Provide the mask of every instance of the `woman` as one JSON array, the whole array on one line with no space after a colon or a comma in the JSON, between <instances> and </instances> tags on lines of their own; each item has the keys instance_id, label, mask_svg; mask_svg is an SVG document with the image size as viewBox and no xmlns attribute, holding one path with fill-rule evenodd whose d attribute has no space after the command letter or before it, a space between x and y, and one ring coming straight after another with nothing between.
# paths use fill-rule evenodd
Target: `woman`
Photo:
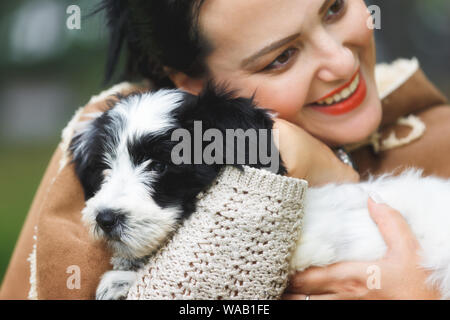
<instances>
[{"instance_id":1,"label":"woman","mask_svg":"<svg viewBox=\"0 0 450 320\"><path fill-rule=\"evenodd\" d=\"M127 75L132 78L138 76L151 80L156 86L172 86L197 94L208 80L226 83L244 97L253 95L260 106L274 110L279 114L275 127L280 130L280 151L290 176L305 179L313 186L329 182L357 181L369 172L377 173L388 172L401 165L414 165L424 168L426 173L436 173L450 178L449 168L445 165L450 155L449 151L438 154L438 150L450 151L449 143L442 138L450 130L445 128L445 121L450 120L449 108L440 106L445 100L418 70L414 70L413 82L404 80L387 97L396 103L395 109L391 108L388 100L380 101L375 80L375 47L372 29L368 27L369 14L363 0L246 0L192 0L188 1L137 1L132 5L124 1L106 1L112 32L108 76L112 76L123 40L126 40L128 54ZM426 285L427 271L417 267L420 260L417 241L399 213L382 204L369 201L369 209L389 248L384 259L368 263L352 262L341 263L325 268L312 268L293 276L284 297L291 299L439 299L438 291ZM382 136L394 128L400 135L406 135L404 127L395 126L395 121L402 116L421 111L418 115L427 126L427 132L403 147L384 151L377 156L367 147L358 147L353 154L360 174L334 156L332 148L353 145L374 137L379 127ZM18 272L10 270L21 268L27 273L23 261L32 244L31 237L33 223L29 216L24 232L29 237L22 236L5 280L3 296L15 296L11 285ZM376 265L381 269L382 289L370 290L367 285L367 266ZM93 248L87 239L80 236L90 258L90 264L104 265L105 256L101 248ZM63 254L67 241L63 241L47 252ZM46 205L50 200L34 200L33 208ZM83 201L77 196L74 211L79 210ZM48 286L40 291L49 298L52 289ZM51 229L46 234L41 231L40 238L51 237ZM73 173L63 171L67 179L73 179ZM42 282L52 279L49 275L41 276ZM399 98L396 94L403 90L408 91ZM92 283L96 282L88 277L85 282ZM411 106L411 96L416 102ZM59 265L57 258L52 265Z\"/></svg>"}]
</instances>

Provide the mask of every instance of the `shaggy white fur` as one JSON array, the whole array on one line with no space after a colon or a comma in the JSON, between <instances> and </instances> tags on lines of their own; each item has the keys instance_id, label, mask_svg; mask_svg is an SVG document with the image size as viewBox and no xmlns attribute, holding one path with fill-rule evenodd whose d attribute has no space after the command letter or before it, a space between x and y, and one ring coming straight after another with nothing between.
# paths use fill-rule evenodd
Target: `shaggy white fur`
<instances>
[{"instance_id":1,"label":"shaggy white fur","mask_svg":"<svg viewBox=\"0 0 450 320\"><path fill-rule=\"evenodd\" d=\"M303 270L310 266L323 266L343 261L374 261L383 257L386 250L386 245L377 227L369 215L367 207L368 195L374 193L380 195L384 202L398 211L405 217L421 246L422 266L431 270L430 283L438 286L444 299L450 299L450 181L435 177L422 177L422 170L409 169L397 177L386 175L358 184L329 185L319 188L312 188L308 189L305 202L305 211L303 225L295 253L291 262L291 268L295 270Z\"/></svg>"}]
</instances>

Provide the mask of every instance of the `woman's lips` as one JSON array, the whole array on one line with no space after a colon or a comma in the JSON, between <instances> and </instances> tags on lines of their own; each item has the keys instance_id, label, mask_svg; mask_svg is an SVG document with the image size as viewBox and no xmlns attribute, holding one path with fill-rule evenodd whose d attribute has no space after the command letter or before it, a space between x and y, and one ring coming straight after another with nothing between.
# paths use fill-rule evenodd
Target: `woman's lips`
<instances>
[{"instance_id":1,"label":"woman's lips","mask_svg":"<svg viewBox=\"0 0 450 320\"><path fill-rule=\"evenodd\" d=\"M327 95L327 96L319 100L320 101L324 100L342 92L349 87L354 80L356 75L359 75L359 83L355 91L348 97L336 103L329 105L320 105L316 103L306 106L318 111L330 115L336 116L345 114L355 109L361 105L365 98L367 93L367 89L365 80L360 71L358 71L349 83Z\"/></svg>"}]
</instances>

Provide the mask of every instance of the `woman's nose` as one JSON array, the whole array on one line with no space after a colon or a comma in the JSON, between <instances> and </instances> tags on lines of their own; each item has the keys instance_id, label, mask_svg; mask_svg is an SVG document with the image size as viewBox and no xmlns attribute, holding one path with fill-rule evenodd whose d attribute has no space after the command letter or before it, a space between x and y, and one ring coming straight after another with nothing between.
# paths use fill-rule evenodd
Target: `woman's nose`
<instances>
[{"instance_id":1,"label":"woman's nose","mask_svg":"<svg viewBox=\"0 0 450 320\"><path fill-rule=\"evenodd\" d=\"M342 80L349 80L353 76L356 71L356 59L354 54L351 49L335 39L330 39L324 44L320 48L319 56L321 57L319 67L317 74L318 78L325 82L332 82Z\"/></svg>"}]
</instances>

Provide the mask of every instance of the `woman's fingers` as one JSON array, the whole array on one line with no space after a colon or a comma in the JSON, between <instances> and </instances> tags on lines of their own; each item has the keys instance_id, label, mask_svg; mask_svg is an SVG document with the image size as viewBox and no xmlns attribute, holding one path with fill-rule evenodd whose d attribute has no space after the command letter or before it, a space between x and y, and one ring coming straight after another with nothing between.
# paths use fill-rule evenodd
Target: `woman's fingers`
<instances>
[{"instance_id":1,"label":"woman's fingers","mask_svg":"<svg viewBox=\"0 0 450 320\"><path fill-rule=\"evenodd\" d=\"M335 278L330 276L329 272L329 267L311 267L306 270L300 273L295 274L291 279L288 289L291 292L309 294L321 294L325 293L328 288L329 290L330 284L335 283Z\"/></svg>"},{"instance_id":2,"label":"woman's fingers","mask_svg":"<svg viewBox=\"0 0 450 320\"><path fill-rule=\"evenodd\" d=\"M318 186L333 182L359 182L359 174L349 166L340 161L329 147L308 133L303 129L285 120L279 119L275 119L273 129L278 131L279 139L274 141L281 154L281 157L287 169L289 176L307 180L310 186Z\"/></svg>"},{"instance_id":3,"label":"woman's fingers","mask_svg":"<svg viewBox=\"0 0 450 320\"><path fill-rule=\"evenodd\" d=\"M379 195L372 195L373 198L378 198L376 203L372 198L369 197L368 205L369 211L372 218L377 225L382 236L388 248L387 254L399 254L399 255L416 251L420 247L408 224L402 215L396 210L383 203Z\"/></svg>"},{"instance_id":4,"label":"woman's fingers","mask_svg":"<svg viewBox=\"0 0 450 320\"><path fill-rule=\"evenodd\" d=\"M314 295L294 294L293 294L287 293L289 294L284 294L282 297L283 300L343 300L336 294L330 294Z\"/></svg>"},{"instance_id":5,"label":"woman's fingers","mask_svg":"<svg viewBox=\"0 0 450 320\"><path fill-rule=\"evenodd\" d=\"M300 273L295 274L291 279L288 290L293 293L302 294L320 294L318 295L333 293L342 291L343 286L344 287L349 290L358 288L360 286L365 286L365 282L367 277L367 264L359 262L343 262L324 267L312 267Z\"/></svg>"}]
</instances>

